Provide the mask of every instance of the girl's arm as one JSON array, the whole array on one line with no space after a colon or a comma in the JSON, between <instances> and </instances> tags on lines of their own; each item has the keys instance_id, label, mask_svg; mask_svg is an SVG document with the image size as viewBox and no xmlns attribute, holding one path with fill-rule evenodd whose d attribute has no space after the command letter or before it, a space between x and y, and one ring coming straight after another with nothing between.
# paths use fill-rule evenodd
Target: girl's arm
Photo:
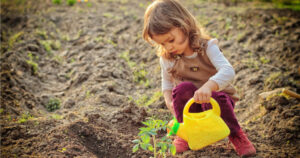
<instances>
[{"instance_id":1,"label":"girl's arm","mask_svg":"<svg viewBox=\"0 0 300 158\"><path fill-rule=\"evenodd\" d=\"M211 80L208 80L205 84L196 91L195 91L194 95L193 99L194 97L195 102L202 104L203 103L208 103L210 102L210 98L212 94L212 91L217 91L219 89L218 85L215 81Z\"/></svg>"},{"instance_id":2,"label":"girl's arm","mask_svg":"<svg viewBox=\"0 0 300 158\"><path fill-rule=\"evenodd\" d=\"M218 72L214 75L201 87L194 93L194 98L196 102L201 103L208 103L212 94L212 91L219 91L224 89L233 79L235 75L235 74L234 70L232 66L224 56L217 45L218 41L215 39L213 39L208 42L207 52L206 50L208 57L217 70Z\"/></svg>"},{"instance_id":3,"label":"girl's arm","mask_svg":"<svg viewBox=\"0 0 300 158\"><path fill-rule=\"evenodd\" d=\"M211 62L213 64L217 71L217 73L209 78L209 80L213 80L214 81L218 84L219 88L218 90L220 91L227 87L233 80L235 75L235 74L234 70L232 66L220 50L217 44L219 42L215 39L213 39L208 42L207 51L206 50L207 55Z\"/></svg>"},{"instance_id":4,"label":"girl's arm","mask_svg":"<svg viewBox=\"0 0 300 158\"><path fill-rule=\"evenodd\" d=\"M166 61L161 57L160 60L161 71L162 85L162 89L165 101L167 107L174 116L175 116L175 114L172 99L172 91L173 85L170 80L171 79L169 74L167 73L167 69L173 65Z\"/></svg>"},{"instance_id":5,"label":"girl's arm","mask_svg":"<svg viewBox=\"0 0 300 158\"><path fill-rule=\"evenodd\" d=\"M175 113L172 100L172 90L164 90L163 93L165 101L167 107L173 115L174 117L175 115Z\"/></svg>"}]
</instances>

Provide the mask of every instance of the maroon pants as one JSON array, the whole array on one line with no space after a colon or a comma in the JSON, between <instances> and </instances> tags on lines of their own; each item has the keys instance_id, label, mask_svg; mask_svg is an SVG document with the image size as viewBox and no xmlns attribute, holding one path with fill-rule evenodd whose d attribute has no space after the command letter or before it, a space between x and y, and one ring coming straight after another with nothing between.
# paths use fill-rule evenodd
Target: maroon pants
<instances>
[{"instance_id":1,"label":"maroon pants","mask_svg":"<svg viewBox=\"0 0 300 158\"><path fill-rule=\"evenodd\" d=\"M234 110L234 102L231 98L230 96L223 92L212 92L212 98L214 98L219 104L221 111L221 117L230 129L230 135L233 135L240 130L240 126L237 120L233 108ZM188 100L194 96L194 92L198 89L193 83L189 82L182 82L182 83L175 87L172 92L173 103L175 112L175 116L179 123L183 121L183 111L184 107ZM201 112L212 108L211 104L209 103L199 104L195 103L190 107L189 111L192 112Z\"/></svg>"}]
</instances>

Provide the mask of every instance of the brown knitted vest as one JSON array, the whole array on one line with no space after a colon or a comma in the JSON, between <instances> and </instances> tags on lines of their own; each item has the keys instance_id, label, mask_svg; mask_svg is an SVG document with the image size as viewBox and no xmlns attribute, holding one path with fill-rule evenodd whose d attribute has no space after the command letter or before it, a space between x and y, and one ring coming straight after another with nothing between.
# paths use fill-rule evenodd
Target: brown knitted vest
<instances>
[{"instance_id":1,"label":"brown knitted vest","mask_svg":"<svg viewBox=\"0 0 300 158\"><path fill-rule=\"evenodd\" d=\"M198 53L196 58L187 58L183 56L178 55L174 56L173 57L175 61L174 65L172 68L168 69L168 72L171 73L172 79L172 83L176 86L182 82L187 81L191 82L198 88L200 88L203 84L209 80L209 78L217 73L216 69L210 61L206 53ZM221 90L231 96L236 102L238 99L235 88L231 85L228 85L225 89Z\"/></svg>"}]
</instances>

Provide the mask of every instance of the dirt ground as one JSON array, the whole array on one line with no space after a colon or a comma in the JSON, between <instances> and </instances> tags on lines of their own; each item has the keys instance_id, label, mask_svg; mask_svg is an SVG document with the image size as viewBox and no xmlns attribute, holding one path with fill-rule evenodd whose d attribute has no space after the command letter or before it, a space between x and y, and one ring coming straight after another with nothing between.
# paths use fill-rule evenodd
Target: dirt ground
<instances>
[{"instance_id":1,"label":"dirt ground","mask_svg":"<svg viewBox=\"0 0 300 158\"><path fill-rule=\"evenodd\" d=\"M167 110L161 93L160 72L159 62L154 49L142 40L141 35L144 9L152 1L140 0L91 0L87 3L78 3L73 6L52 4L50 0L39 2L30 0L18 6L12 6L6 1L1 1L1 110L1 158L20 157L97 157L101 158L124 157L151 157L152 153L145 151L132 152L132 140L136 139L143 120L152 116L165 121L173 118ZM220 47L235 69L236 75L234 82L241 100L236 103L235 111L241 125L257 149L256 157L300 157L300 100L281 92L282 87L300 94L300 15L297 11L273 9L268 6L254 3L240 3L236 5L226 6L220 3L192 0L183 2L211 36L218 39ZM172 157L238 157L226 139L198 151L188 151ZM46 109L53 97L60 100L60 109L51 112Z\"/></svg>"}]
</instances>

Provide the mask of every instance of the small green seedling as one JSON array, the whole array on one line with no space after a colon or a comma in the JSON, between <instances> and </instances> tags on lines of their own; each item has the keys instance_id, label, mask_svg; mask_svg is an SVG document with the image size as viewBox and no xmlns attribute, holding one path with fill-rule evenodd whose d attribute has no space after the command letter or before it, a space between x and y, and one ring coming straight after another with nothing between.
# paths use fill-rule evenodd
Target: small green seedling
<instances>
[{"instance_id":1,"label":"small green seedling","mask_svg":"<svg viewBox=\"0 0 300 158\"><path fill-rule=\"evenodd\" d=\"M161 156L166 157L166 152L171 152L173 156L174 155L176 154L176 149L174 145L173 146L172 141L169 137L165 136L161 138L156 138L157 134L157 132L163 130L165 131L167 127L167 121L157 120L158 119L149 118L146 122L142 122L142 123L147 126L145 127L140 128L140 131L138 135L141 138L133 140L132 142L136 144L132 149L133 153L139 150L139 148L153 152L154 156L154 158L157 158L158 155L163 155ZM152 137L152 141L151 143L151 139Z\"/></svg>"},{"instance_id":2,"label":"small green seedling","mask_svg":"<svg viewBox=\"0 0 300 158\"><path fill-rule=\"evenodd\" d=\"M52 100L51 98L46 106L46 109L51 112L60 108L60 103L61 103L59 99L57 98L52 98Z\"/></svg>"},{"instance_id":3,"label":"small green seedling","mask_svg":"<svg viewBox=\"0 0 300 158\"><path fill-rule=\"evenodd\" d=\"M24 112L26 113L23 113L21 117L18 121L18 123L24 123L28 121L28 120L33 118L33 116L28 112Z\"/></svg>"},{"instance_id":4,"label":"small green seedling","mask_svg":"<svg viewBox=\"0 0 300 158\"><path fill-rule=\"evenodd\" d=\"M73 6L76 2L76 0L67 0L67 4L70 6Z\"/></svg>"},{"instance_id":5,"label":"small green seedling","mask_svg":"<svg viewBox=\"0 0 300 158\"><path fill-rule=\"evenodd\" d=\"M33 73L36 74L37 74L38 70L38 65L34 60L34 58L36 59L37 57L34 57L33 57L32 53L28 53L29 60L26 60L27 64L31 66L33 70Z\"/></svg>"},{"instance_id":6,"label":"small green seedling","mask_svg":"<svg viewBox=\"0 0 300 158\"><path fill-rule=\"evenodd\" d=\"M57 4L58 5L62 3L62 1L60 0L52 0L53 5L54 4Z\"/></svg>"}]
</instances>

